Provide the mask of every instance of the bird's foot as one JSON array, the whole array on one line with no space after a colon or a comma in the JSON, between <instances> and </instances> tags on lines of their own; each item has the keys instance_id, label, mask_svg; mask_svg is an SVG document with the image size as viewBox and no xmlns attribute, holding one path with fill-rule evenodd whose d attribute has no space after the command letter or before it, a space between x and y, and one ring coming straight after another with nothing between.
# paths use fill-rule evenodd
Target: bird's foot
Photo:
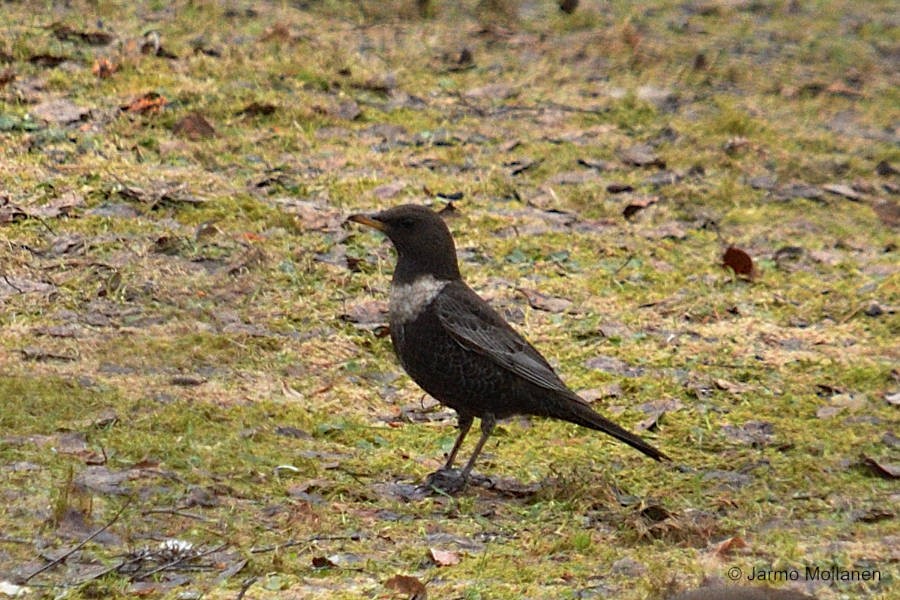
<instances>
[{"instance_id":1,"label":"bird's foot","mask_svg":"<svg viewBox=\"0 0 900 600\"><path fill-rule=\"evenodd\" d=\"M424 490L453 495L463 490L467 484L467 478L463 476L462 472L457 469L450 469L442 468L428 475L428 476L420 487Z\"/></svg>"}]
</instances>

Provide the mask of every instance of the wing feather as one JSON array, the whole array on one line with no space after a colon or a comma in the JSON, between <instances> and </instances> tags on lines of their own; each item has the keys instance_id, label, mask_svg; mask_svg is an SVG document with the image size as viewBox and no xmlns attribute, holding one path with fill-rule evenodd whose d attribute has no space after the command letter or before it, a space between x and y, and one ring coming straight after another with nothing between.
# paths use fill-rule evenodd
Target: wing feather
<instances>
[{"instance_id":1,"label":"wing feather","mask_svg":"<svg viewBox=\"0 0 900 600\"><path fill-rule=\"evenodd\" d=\"M509 371L538 386L560 392L571 393L539 352L519 334L481 298L465 284L455 282L437 297L434 304L440 323L457 342L468 350L481 354Z\"/></svg>"}]
</instances>

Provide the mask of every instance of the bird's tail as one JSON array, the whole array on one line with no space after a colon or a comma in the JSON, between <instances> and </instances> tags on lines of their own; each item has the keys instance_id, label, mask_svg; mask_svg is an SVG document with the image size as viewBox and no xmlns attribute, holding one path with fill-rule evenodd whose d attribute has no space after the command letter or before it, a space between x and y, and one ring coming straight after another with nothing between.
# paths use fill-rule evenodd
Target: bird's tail
<instances>
[{"instance_id":1,"label":"bird's tail","mask_svg":"<svg viewBox=\"0 0 900 600\"><path fill-rule=\"evenodd\" d=\"M648 443L639 436L625 429L596 412L580 399L581 398L569 398L555 406L552 416L595 430L601 431L633 447L647 456L659 461L665 460L670 461L670 457Z\"/></svg>"}]
</instances>

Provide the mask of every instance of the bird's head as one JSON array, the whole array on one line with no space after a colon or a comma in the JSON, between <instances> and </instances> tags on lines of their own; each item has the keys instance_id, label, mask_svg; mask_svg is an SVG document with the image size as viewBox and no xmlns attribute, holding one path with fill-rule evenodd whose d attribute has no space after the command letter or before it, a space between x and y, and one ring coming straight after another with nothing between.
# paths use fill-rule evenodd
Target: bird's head
<instances>
[{"instance_id":1,"label":"bird's head","mask_svg":"<svg viewBox=\"0 0 900 600\"><path fill-rule=\"evenodd\" d=\"M441 216L425 206L413 205L402 205L378 213L351 215L348 220L374 228L382 232L391 240L398 254L398 262L394 277L395 281L404 283L412 281L422 275L430 275L439 280L454 280L460 278L454 242L449 230Z\"/></svg>"}]
</instances>

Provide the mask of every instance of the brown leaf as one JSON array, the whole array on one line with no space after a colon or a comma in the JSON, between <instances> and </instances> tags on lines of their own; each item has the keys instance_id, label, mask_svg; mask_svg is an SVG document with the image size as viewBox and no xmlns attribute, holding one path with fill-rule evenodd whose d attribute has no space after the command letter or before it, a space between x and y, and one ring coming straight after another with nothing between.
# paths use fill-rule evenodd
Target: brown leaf
<instances>
[{"instance_id":1,"label":"brown leaf","mask_svg":"<svg viewBox=\"0 0 900 600\"><path fill-rule=\"evenodd\" d=\"M373 189L372 192L377 199L386 200L394 197L401 193L407 187L407 182L400 180L385 184L384 184Z\"/></svg>"},{"instance_id":2,"label":"brown leaf","mask_svg":"<svg viewBox=\"0 0 900 600\"><path fill-rule=\"evenodd\" d=\"M658 425L663 415L668 412L674 412L683 408L683 404L679 401L675 399L662 399L649 402L643 404L639 407L648 417L641 421L636 427L640 431L650 431L655 429Z\"/></svg>"},{"instance_id":3,"label":"brown leaf","mask_svg":"<svg viewBox=\"0 0 900 600\"><path fill-rule=\"evenodd\" d=\"M887 463L881 460L867 456L863 456L863 465L868 467L873 473L887 479L895 479L900 478L900 464L894 463Z\"/></svg>"},{"instance_id":4,"label":"brown leaf","mask_svg":"<svg viewBox=\"0 0 900 600\"><path fill-rule=\"evenodd\" d=\"M43 54L29 56L29 63L42 67L52 68L57 66L70 59L68 57L59 55Z\"/></svg>"},{"instance_id":5,"label":"brown leaf","mask_svg":"<svg viewBox=\"0 0 900 600\"><path fill-rule=\"evenodd\" d=\"M427 591L424 584L420 580L415 577L404 575L396 575L385 582L385 587L401 594L407 595L407 600L427 600Z\"/></svg>"},{"instance_id":6,"label":"brown leaf","mask_svg":"<svg viewBox=\"0 0 900 600\"><path fill-rule=\"evenodd\" d=\"M514 88L508 85L500 83L494 83L470 89L463 94L467 97L474 99L485 98L495 100L502 100L510 98L519 94Z\"/></svg>"},{"instance_id":7,"label":"brown leaf","mask_svg":"<svg viewBox=\"0 0 900 600\"><path fill-rule=\"evenodd\" d=\"M844 197L853 201L860 201L863 197L849 185L837 183L835 184L826 184L822 186L822 189L830 193Z\"/></svg>"},{"instance_id":8,"label":"brown leaf","mask_svg":"<svg viewBox=\"0 0 900 600\"><path fill-rule=\"evenodd\" d=\"M623 215L625 219L629 219L640 211L654 204L659 200L655 197L645 197L641 198L632 199L629 203L623 210Z\"/></svg>"},{"instance_id":9,"label":"brown leaf","mask_svg":"<svg viewBox=\"0 0 900 600\"><path fill-rule=\"evenodd\" d=\"M0 72L0 87L4 86L16 80L16 73L12 67L9 67Z\"/></svg>"},{"instance_id":10,"label":"brown leaf","mask_svg":"<svg viewBox=\"0 0 900 600\"><path fill-rule=\"evenodd\" d=\"M438 566L452 566L460 563L460 558L458 553L451 551L442 550L435 548L429 548L429 556L434 563Z\"/></svg>"},{"instance_id":11,"label":"brown leaf","mask_svg":"<svg viewBox=\"0 0 900 600\"><path fill-rule=\"evenodd\" d=\"M164 108L167 103L166 98L155 92L149 92L120 107L122 111L140 114L145 114L158 113Z\"/></svg>"},{"instance_id":12,"label":"brown leaf","mask_svg":"<svg viewBox=\"0 0 900 600\"><path fill-rule=\"evenodd\" d=\"M248 117L255 116L267 116L275 113L277 109L275 105L267 103L252 102L237 112L236 115Z\"/></svg>"},{"instance_id":13,"label":"brown leaf","mask_svg":"<svg viewBox=\"0 0 900 600\"><path fill-rule=\"evenodd\" d=\"M388 310L387 302L380 300L364 300L347 308L347 310L339 316L341 320L361 326L366 329L372 329L372 326L381 326L387 322Z\"/></svg>"},{"instance_id":14,"label":"brown leaf","mask_svg":"<svg viewBox=\"0 0 900 600\"><path fill-rule=\"evenodd\" d=\"M653 150L649 145L643 144L639 144L620 151L620 158L627 164L640 167L648 167L655 166L659 168L665 168L666 164Z\"/></svg>"},{"instance_id":15,"label":"brown leaf","mask_svg":"<svg viewBox=\"0 0 900 600\"><path fill-rule=\"evenodd\" d=\"M172 130L176 134L181 135L195 141L198 140L211 138L215 136L216 132L214 128L202 114L194 112L187 115L175 123Z\"/></svg>"},{"instance_id":16,"label":"brown leaf","mask_svg":"<svg viewBox=\"0 0 900 600\"><path fill-rule=\"evenodd\" d=\"M312 558L311 562L313 567L317 569L332 568L339 566L328 558L323 556L317 556Z\"/></svg>"},{"instance_id":17,"label":"brown leaf","mask_svg":"<svg viewBox=\"0 0 900 600\"><path fill-rule=\"evenodd\" d=\"M723 256L723 267L731 268L737 275L744 276L752 279L755 270L752 258L747 252L733 246L729 246Z\"/></svg>"},{"instance_id":18,"label":"brown leaf","mask_svg":"<svg viewBox=\"0 0 900 600\"><path fill-rule=\"evenodd\" d=\"M332 116L351 121L356 119L361 116L362 111L358 104L353 100L347 100L342 102L336 107L327 111Z\"/></svg>"},{"instance_id":19,"label":"brown leaf","mask_svg":"<svg viewBox=\"0 0 900 600\"><path fill-rule=\"evenodd\" d=\"M77 106L69 100L63 99L44 102L31 109L31 114L38 119L55 124L64 125L84 120L90 113L90 109Z\"/></svg>"},{"instance_id":20,"label":"brown leaf","mask_svg":"<svg viewBox=\"0 0 900 600\"><path fill-rule=\"evenodd\" d=\"M516 288L516 291L526 297L530 306L535 309L553 313L560 313L566 311L572 306L573 302L569 299L547 295L536 290L525 288Z\"/></svg>"},{"instance_id":21,"label":"brown leaf","mask_svg":"<svg viewBox=\"0 0 900 600\"><path fill-rule=\"evenodd\" d=\"M885 225L892 228L897 228L900 224L900 203L894 200L886 199L872 205L872 209Z\"/></svg>"},{"instance_id":22,"label":"brown leaf","mask_svg":"<svg viewBox=\"0 0 900 600\"><path fill-rule=\"evenodd\" d=\"M103 57L96 60L92 68L92 73L97 77L101 79L105 79L110 77L118 70L118 66L107 58Z\"/></svg>"},{"instance_id":23,"label":"brown leaf","mask_svg":"<svg viewBox=\"0 0 900 600\"><path fill-rule=\"evenodd\" d=\"M60 23L55 23L51 28L55 37L62 41L81 42L89 45L98 46L108 45L115 37L108 33L97 31L85 32L79 31L67 25Z\"/></svg>"},{"instance_id":24,"label":"brown leaf","mask_svg":"<svg viewBox=\"0 0 900 600\"><path fill-rule=\"evenodd\" d=\"M732 536L715 545L713 549L713 554L720 557L725 557L731 554L733 550L746 548L748 545L744 539L739 536Z\"/></svg>"}]
</instances>

